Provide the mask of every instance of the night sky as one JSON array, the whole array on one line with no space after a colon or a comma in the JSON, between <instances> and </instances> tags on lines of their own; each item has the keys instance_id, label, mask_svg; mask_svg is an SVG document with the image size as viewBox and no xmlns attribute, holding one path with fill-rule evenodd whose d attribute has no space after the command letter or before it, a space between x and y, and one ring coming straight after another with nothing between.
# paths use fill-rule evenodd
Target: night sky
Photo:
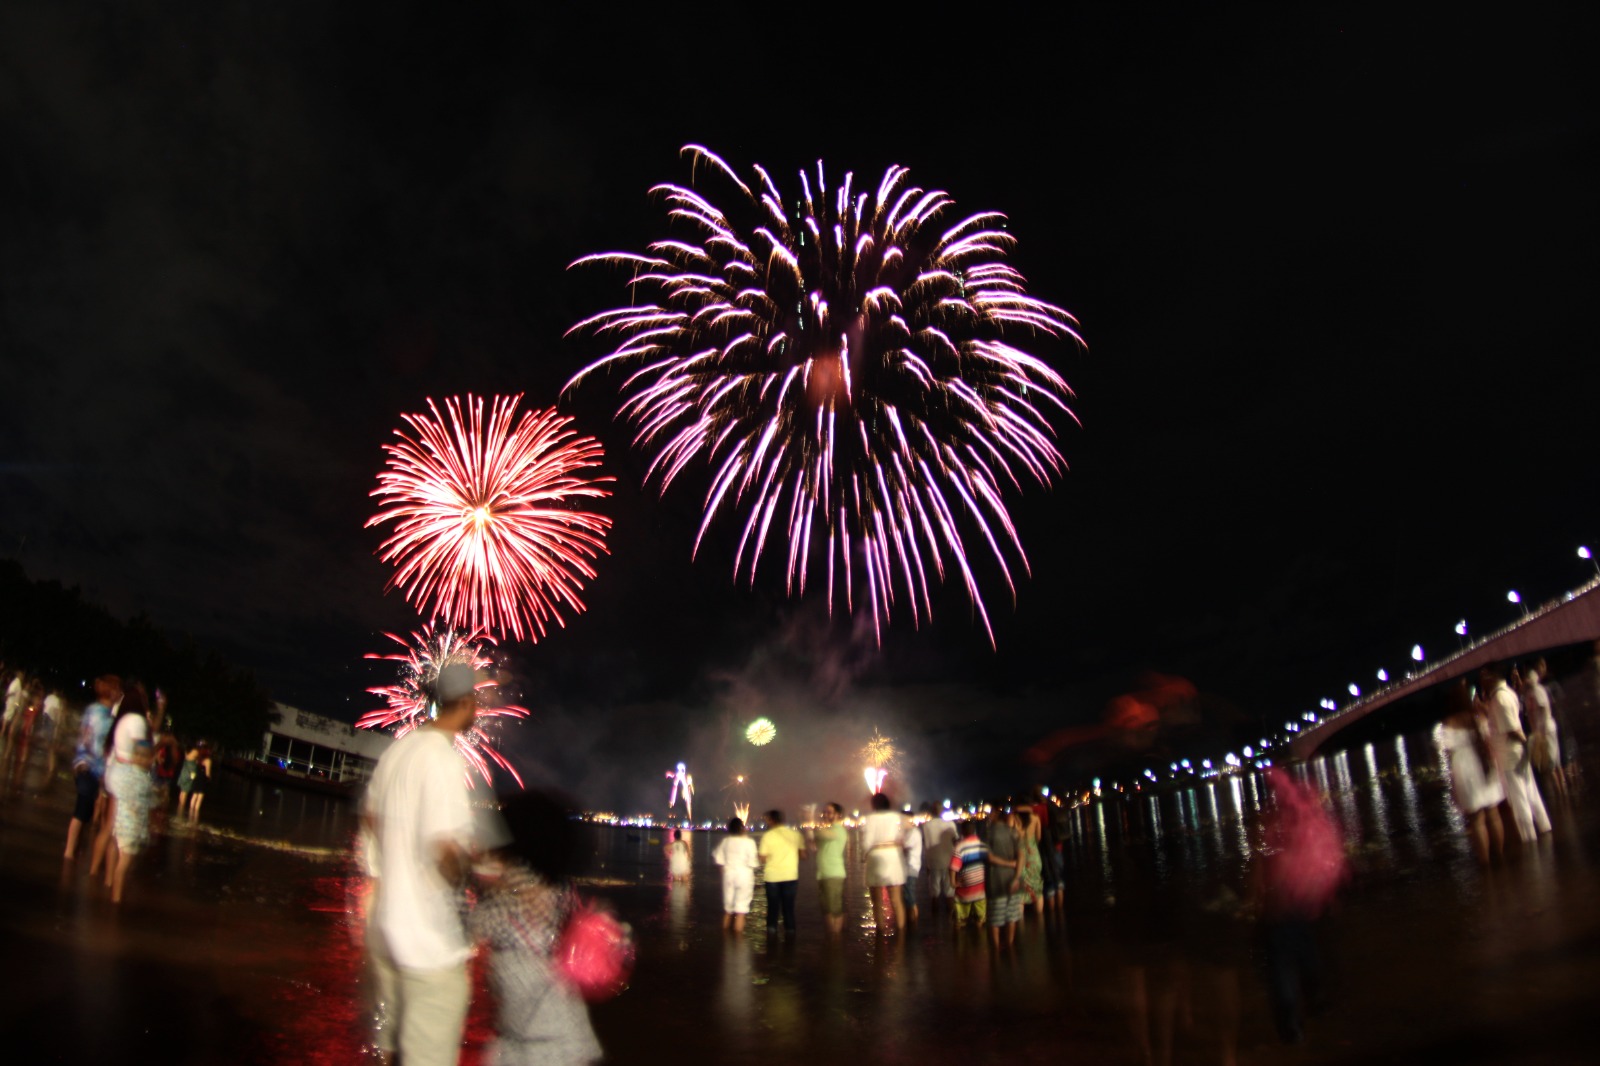
<instances>
[{"instance_id":1,"label":"night sky","mask_svg":"<svg viewBox=\"0 0 1600 1066\"><path fill-rule=\"evenodd\" d=\"M530 721L505 740L532 780L562 785L593 805L664 806L663 770L686 757L707 795L738 767L756 776L758 804L860 789L852 753L876 726L904 742L906 800L1062 779L1107 754L1089 747L1042 771L1018 762L1024 748L1062 726L1093 722L1148 670L1191 679L1217 735L1283 719L1403 661L1414 640L1444 649L1460 616L1481 632L1510 620L1509 587L1540 600L1584 579L1575 546L1600 539L1595 490L1597 113L1587 90L1596 28L1588 12L1484 19L1282 11L1176 20L1122 10L1028 16L977 6L945 19L732 4L657 8L641 23L614 9L545 7L201 3L81 13L75 5L5 5L0 30L0 552L111 607L192 633L256 670L277 700L348 720L367 707L382 632L415 626L363 526L388 434L429 396L520 391L542 406L601 348L566 327L625 298L615 272L566 267L590 251L639 248L667 231L650 185L689 177L679 146L705 143L741 169L760 161L784 184L819 158L872 180L894 162L968 211L1005 210L1031 290L1078 315L1089 349L1044 348L1074 387L1081 427L1058 421L1068 476L1011 500L1033 568L1013 610L1001 586L986 584L999 649L993 651L958 589L938 597L934 624L884 635L784 596L778 567L753 588L733 586L727 528L690 560L705 478L686 478L664 499L645 489L606 388L584 389L562 407L607 444L615 526L585 613L539 644L509 648ZM737 726L759 711L778 721L779 741L759 753L740 746Z\"/></svg>"}]
</instances>

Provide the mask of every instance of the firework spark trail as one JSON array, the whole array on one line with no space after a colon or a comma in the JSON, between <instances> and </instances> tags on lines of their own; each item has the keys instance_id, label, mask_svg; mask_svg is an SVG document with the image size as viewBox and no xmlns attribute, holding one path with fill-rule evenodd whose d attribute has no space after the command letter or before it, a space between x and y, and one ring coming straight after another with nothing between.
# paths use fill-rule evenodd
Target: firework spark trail
<instances>
[{"instance_id":1,"label":"firework spark trail","mask_svg":"<svg viewBox=\"0 0 1600 1066\"><path fill-rule=\"evenodd\" d=\"M892 738L884 737L875 727L872 739L859 751L859 756L863 761L876 768L886 768L893 765L898 755Z\"/></svg>"},{"instance_id":2,"label":"firework spark trail","mask_svg":"<svg viewBox=\"0 0 1600 1066\"><path fill-rule=\"evenodd\" d=\"M847 173L830 201L822 165L816 169L816 196L805 171L791 212L766 171L756 165L754 188L709 150L691 145L683 153L735 186L741 223L686 185L659 184L670 218L696 232L697 240L661 240L642 253L604 252L577 261L627 264L635 273L629 287L645 297L577 323L615 347L568 382L568 389L602 368L626 368L619 414L634 426L634 444L652 454L647 474L663 491L698 457L712 472L696 549L720 511L739 511L742 527L732 573L752 581L772 534L785 538L789 593L805 593L813 549L825 552L828 607L838 584L848 611L864 600L880 636L898 595L906 599L914 625L932 615L928 570L941 582L953 564L992 644L994 633L968 555L969 526L985 542L1015 598L1010 553L1027 572L1027 560L1002 496L1003 484L1020 490L1023 476L1043 484L1064 469L1047 408L1069 416L1070 387L1050 365L1007 341L1016 332L1082 342L1068 311L1028 295L1022 275L1004 261L1014 242L998 212L976 214L938 233L935 223L954 203L946 193L909 185L906 168L891 166L874 192L852 192L855 176Z\"/></svg>"},{"instance_id":3,"label":"firework spark trail","mask_svg":"<svg viewBox=\"0 0 1600 1066\"><path fill-rule=\"evenodd\" d=\"M449 629L436 631L428 624L408 638L385 633L405 650L395 654L368 654L365 658L401 663L400 675L396 683L367 690L385 700L386 706L366 713L357 720L356 727L377 730L391 729L397 739L430 720L434 686L443 667L462 662L481 672L495 665L483 650L493 639L481 631L461 632ZM454 745L471 766L492 788L492 766L502 767L521 787L523 782L515 768L496 747L482 725L484 719L524 719L530 712L517 705L483 706L480 699L479 724L454 736ZM479 693L498 686L490 679L477 683Z\"/></svg>"},{"instance_id":4,"label":"firework spark trail","mask_svg":"<svg viewBox=\"0 0 1600 1066\"><path fill-rule=\"evenodd\" d=\"M883 736L875 726L871 740L859 751L858 755L867 765L864 769L864 778L871 792L876 793L881 792L889 767L893 765L899 754L891 738Z\"/></svg>"},{"instance_id":5,"label":"firework spark trail","mask_svg":"<svg viewBox=\"0 0 1600 1066\"><path fill-rule=\"evenodd\" d=\"M428 413L402 415L412 431L395 430L400 442L383 446L390 457L371 495L381 499L383 508L366 525L395 522L393 533L381 545L379 556L397 566L389 586L399 585L407 601L452 625L541 639L549 621L565 626L562 610L584 611L578 595L585 580L596 576L590 562L603 552L610 518L571 508L573 499L607 497L609 477L590 478L579 473L600 463L604 450L593 437L579 437L568 426L572 420L549 410L516 414L522 396L495 397L486 417L483 398L446 398L443 411L430 399Z\"/></svg>"}]
</instances>

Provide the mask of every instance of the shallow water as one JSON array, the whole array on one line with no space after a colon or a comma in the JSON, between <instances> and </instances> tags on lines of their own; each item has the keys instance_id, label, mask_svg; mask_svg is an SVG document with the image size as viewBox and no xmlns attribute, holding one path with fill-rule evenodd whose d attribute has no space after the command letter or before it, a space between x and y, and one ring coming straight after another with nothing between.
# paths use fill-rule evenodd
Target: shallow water
<instances>
[{"instance_id":1,"label":"shallow water","mask_svg":"<svg viewBox=\"0 0 1600 1066\"><path fill-rule=\"evenodd\" d=\"M594 846L585 886L635 926L640 956L631 988L592 1013L611 1061L807 1062L828 1055L892 1062L1015 1061L1016 1054L1132 1061L1170 1035L1176 1061L1216 1061L1232 1030L1246 1059L1273 1061L1281 1054L1267 1017L1249 923L1237 915L1264 788L1259 778L1237 776L1178 791L1095 804L1072 813L1065 912L1026 920L1016 951L994 954L975 930L958 933L923 900L922 922L902 936L876 937L857 856L851 855L847 933L838 943L824 937L811 863L802 864L797 938L768 940L761 890L744 937L720 930L720 877L709 856L718 834L692 833L693 879L668 885L660 830L589 827ZM197 830L174 828L135 867L125 910L113 910L82 868L58 866L71 783L46 782L37 767L14 776L0 815L0 866L9 974L30 974L29 985L0 1000L0 1020L15 1040L39 1040L63 1061L350 1062L362 1056L360 882L345 846L354 827L351 803L221 774ZM1557 833L1487 875L1472 864L1430 735L1381 742L1306 764L1346 831L1357 875L1333 924L1335 997L1296 1061L1416 1061L1447 1045L1459 1061L1508 1061L1531 1049L1553 1058L1586 1045L1581 1004L1600 976L1600 882L1591 859L1599 826L1583 805L1552 807ZM490 1030L492 1005L480 995L468 1028L466 1061L476 1061ZM248 841L292 841L287 852Z\"/></svg>"}]
</instances>

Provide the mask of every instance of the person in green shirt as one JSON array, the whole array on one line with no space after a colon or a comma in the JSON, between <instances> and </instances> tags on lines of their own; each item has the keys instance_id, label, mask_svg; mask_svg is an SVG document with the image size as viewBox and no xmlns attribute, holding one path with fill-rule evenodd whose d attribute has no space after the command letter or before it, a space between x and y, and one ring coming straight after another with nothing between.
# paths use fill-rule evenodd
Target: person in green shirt
<instances>
[{"instance_id":1,"label":"person in green shirt","mask_svg":"<svg viewBox=\"0 0 1600 1066\"><path fill-rule=\"evenodd\" d=\"M838 803L827 803L821 813L821 825L813 832L816 845L818 888L825 925L830 936L841 936L844 923L844 910L845 852L848 832L843 824L843 809Z\"/></svg>"},{"instance_id":2,"label":"person in green shirt","mask_svg":"<svg viewBox=\"0 0 1600 1066\"><path fill-rule=\"evenodd\" d=\"M799 860L805 851L804 841L799 832L784 823L784 816L780 810L771 810L764 815L768 826L759 843L758 854L764 865L764 876L767 905L766 927L769 935L775 933L780 914L787 935L793 936L795 931L795 902L797 893Z\"/></svg>"}]
</instances>

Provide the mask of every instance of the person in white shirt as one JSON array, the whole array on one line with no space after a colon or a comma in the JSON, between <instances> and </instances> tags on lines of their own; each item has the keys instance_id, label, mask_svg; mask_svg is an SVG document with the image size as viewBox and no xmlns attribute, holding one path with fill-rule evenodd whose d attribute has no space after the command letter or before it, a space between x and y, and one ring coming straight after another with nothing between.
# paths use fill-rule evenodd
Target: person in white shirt
<instances>
[{"instance_id":1,"label":"person in white shirt","mask_svg":"<svg viewBox=\"0 0 1600 1066\"><path fill-rule=\"evenodd\" d=\"M923 836L921 826L907 817L901 840L902 858L905 874L905 880L901 887L905 922L916 922L919 915L916 890L923 863Z\"/></svg>"},{"instance_id":2,"label":"person in white shirt","mask_svg":"<svg viewBox=\"0 0 1600 1066\"><path fill-rule=\"evenodd\" d=\"M1531 762L1527 755L1527 738L1521 721L1520 702L1506 682L1504 668L1495 663L1483 667L1479 672L1480 692L1479 698L1490 725L1490 747L1503 781L1506 800L1520 839L1526 843L1535 841L1537 834L1551 831L1551 823L1533 778Z\"/></svg>"},{"instance_id":3,"label":"person in white shirt","mask_svg":"<svg viewBox=\"0 0 1600 1066\"><path fill-rule=\"evenodd\" d=\"M43 703L42 713L48 725L47 780L54 781L59 749L66 734L64 726L66 715L62 692L59 687L50 690Z\"/></svg>"},{"instance_id":4,"label":"person in white shirt","mask_svg":"<svg viewBox=\"0 0 1600 1066\"><path fill-rule=\"evenodd\" d=\"M1562 764L1560 744L1551 696L1544 683L1549 669L1544 659L1540 658L1528 666L1524 673L1523 705L1526 713L1532 763L1542 778L1546 778L1558 797L1566 797L1567 791Z\"/></svg>"},{"instance_id":5,"label":"person in white shirt","mask_svg":"<svg viewBox=\"0 0 1600 1066\"><path fill-rule=\"evenodd\" d=\"M106 675L96 680L96 692L109 710L111 726L105 737L105 749L99 753L104 760L100 802L103 806L103 817L98 806L95 814L102 819L91 850L90 876L95 877L104 861L107 887L112 887L116 862L114 831L116 816L116 787L122 775L112 773L117 764L114 749L117 729L122 728L125 743L138 741L134 732L138 725L123 725L125 692L121 678L115 675ZM143 707L139 705L137 718L144 723ZM129 715L136 709L130 705Z\"/></svg>"},{"instance_id":6,"label":"person in white shirt","mask_svg":"<svg viewBox=\"0 0 1600 1066\"><path fill-rule=\"evenodd\" d=\"M950 865L957 843L957 833L953 823L944 819L932 804L923 805L923 812L927 816L921 827L924 849L923 869L927 872L930 901L937 905L939 900L953 901L954 893L950 875Z\"/></svg>"},{"instance_id":7,"label":"person in white shirt","mask_svg":"<svg viewBox=\"0 0 1600 1066\"><path fill-rule=\"evenodd\" d=\"M4 735L9 737L23 704L27 688L27 680L20 669L12 678L7 688L4 705L3 726Z\"/></svg>"},{"instance_id":8,"label":"person in white shirt","mask_svg":"<svg viewBox=\"0 0 1600 1066\"><path fill-rule=\"evenodd\" d=\"M753 897L755 871L761 866L756 842L747 833L742 819L735 817L727 824L727 834L713 850L712 857L716 865L722 867L722 880L724 907L722 927L737 934L743 932Z\"/></svg>"},{"instance_id":9,"label":"person in white shirt","mask_svg":"<svg viewBox=\"0 0 1600 1066\"><path fill-rule=\"evenodd\" d=\"M473 816L468 796L466 760L455 750L455 735L471 728L477 715L476 678L471 666L458 663L443 668L435 685L436 718L397 740L377 763L363 805L363 825L372 840L376 873L369 949L382 998L399 1030L378 1033L380 1049L388 1054L397 1049L405 1066L443 1066L457 1063L471 990L466 963L471 951L457 902L470 868Z\"/></svg>"}]
</instances>

